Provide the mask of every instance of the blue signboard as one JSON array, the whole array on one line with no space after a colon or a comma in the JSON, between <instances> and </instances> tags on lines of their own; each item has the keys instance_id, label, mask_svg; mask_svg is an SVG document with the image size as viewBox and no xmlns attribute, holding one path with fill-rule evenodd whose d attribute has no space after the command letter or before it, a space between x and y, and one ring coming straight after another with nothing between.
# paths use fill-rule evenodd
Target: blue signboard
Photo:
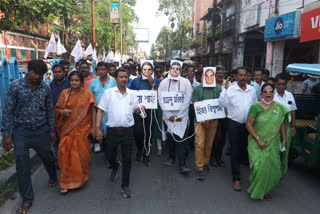
<instances>
[{"instance_id":1,"label":"blue signboard","mask_svg":"<svg viewBox=\"0 0 320 214\"><path fill-rule=\"evenodd\" d=\"M289 13L280 16L269 19L266 20L265 29L265 41L273 41L289 39L295 38L299 37L300 31L300 24L301 12L297 11Z\"/></svg>"}]
</instances>

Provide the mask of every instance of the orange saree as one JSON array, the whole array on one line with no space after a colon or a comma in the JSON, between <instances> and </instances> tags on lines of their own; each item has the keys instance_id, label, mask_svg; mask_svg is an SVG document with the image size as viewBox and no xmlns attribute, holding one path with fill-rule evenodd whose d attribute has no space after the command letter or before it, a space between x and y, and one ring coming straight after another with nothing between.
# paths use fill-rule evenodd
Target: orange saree
<instances>
[{"instance_id":1,"label":"orange saree","mask_svg":"<svg viewBox=\"0 0 320 214\"><path fill-rule=\"evenodd\" d=\"M71 89L64 89L61 94L55 108L56 122L56 129L60 138L60 141L58 153L58 160L61 171L59 185L60 189L73 189L81 187L87 182L89 174L91 161L91 142L88 136L90 133L92 126L92 115L90 110L92 106L96 107L97 105L94 95L87 89L82 89L78 92L70 96ZM60 116L60 111L65 109L71 109L72 113L69 117Z\"/></svg>"}]
</instances>

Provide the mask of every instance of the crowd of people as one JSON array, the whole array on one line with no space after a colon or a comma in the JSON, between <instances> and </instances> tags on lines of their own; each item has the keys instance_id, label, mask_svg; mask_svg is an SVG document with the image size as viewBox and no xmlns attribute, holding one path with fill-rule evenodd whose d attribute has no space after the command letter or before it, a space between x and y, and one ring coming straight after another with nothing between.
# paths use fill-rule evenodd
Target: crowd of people
<instances>
[{"instance_id":1,"label":"crowd of people","mask_svg":"<svg viewBox=\"0 0 320 214\"><path fill-rule=\"evenodd\" d=\"M103 148L105 162L111 170L110 180L115 182L122 167L121 191L126 198L130 197L130 179L134 141L136 145L136 160L144 163L147 167L151 167L150 148L152 138L158 156L164 155L163 150L165 144L168 149L168 157L164 163L172 167L178 159L178 173L189 174L193 170L185 163L190 151L195 151L195 178L204 181L211 167L225 167L223 156L224 146L231 158L232 188L236 191L241 191L240 174L240 164L250 164L250 186L248 190L252 199L272 199L270 194L287 170L288 155L291 137L295 135L296 107L292 93L286 90L288 75L282 72L274 78L270 77L270 72L265 69L257 69L253 71L248 67L240 67L228 73L221 65L207 69L201 62L196 66L173 60L171 64L148 61L139 63L129 60L120 67L104 62L97 63L95 75L91 69L90 62L86 60L80 60L76 65L74 70L70 72L70 63L65 60L52 67L53 79L49 86L42 79L49 69L42 60L33 60L28 63L28 72L26 77L12 82L7 92L5 106L3 111L1 132L3 136L3 147L8 151L13 145L16 155L16 161L19 189L23 202L17 213L27 213L34 199L31 178L31 163L29 157L29 148L34 149L41 159L49 176L48 186L52 187L59 184L60 194L66 194L70 190L82 187L88 181L91 164L91 151L100 152ZM138 105L135 90L156 90L159 97L168 92L176 92L183 95L184 101L179 110L166 110L162 102L158 102L158 107L155 111ZM217 100L226 113L226 118L198 121L195 116L194 103L206 100ZM306 82L306 92L311 94L310 84ZM141 112L147 113L145 119L140 116ZM56 168L60 169L60 176L58 180ZM119 146L121 157L119 162L118 154Z\"/></svg>"}]
</instances>

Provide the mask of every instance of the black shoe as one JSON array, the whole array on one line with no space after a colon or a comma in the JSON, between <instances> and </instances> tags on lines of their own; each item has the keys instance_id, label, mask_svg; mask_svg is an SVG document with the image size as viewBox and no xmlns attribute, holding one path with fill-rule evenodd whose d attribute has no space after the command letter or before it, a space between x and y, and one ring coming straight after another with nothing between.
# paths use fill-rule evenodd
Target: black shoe
<instances>
[{"instance_id":1,"label":"black shoe","mask_svg":"<svg viewBox=\"0 0 320 214\"><path fill-rule=\"evenodd\" d=\"M205 177L203 171L197 171L196 175L196 179L201 181L205 179Z\"/></svg>"},{"instance_id":2,"label":"black shoe","mask_svg":"<svg viewBox=\"0 0 320 214\"><path fill-rule=\"evenodd\" d=\"M151 164L149 156L145 156L147 157L144 157L144 162L145 166L149 167Z\"/></svg>"},{"instance_id":3,"label":"black shoe","mask_svg":"<svg viewBox=\"0 0 320 214\"><path fill-rule=\"evenodd\" d=\"M127 187L121 187L121 191L124 197L126 198L130 198L131 196L131 192L129 188Z\"/></svg>"},{"instance_id":4,"label":"black shoe","mask_svg":"<svg viewBox=\"0 0 320 214\"><path fill-rule=\"evenodd\" d=\"M182 167L184 168L180 168L180 173L187 174L192 172L192 170L186 167Z\"/></svg>"},{"instance_id":5,"label":"black shoe","mask_svg":"<svg viewBox=\"0 0 320 214\"><path fill-rule=\"evenodd\" d=\"M117 167L112 169L111 173L110 178L111 181L115 181L118 177L118 172L119 166Z\"/></svg>"}]
</instances>

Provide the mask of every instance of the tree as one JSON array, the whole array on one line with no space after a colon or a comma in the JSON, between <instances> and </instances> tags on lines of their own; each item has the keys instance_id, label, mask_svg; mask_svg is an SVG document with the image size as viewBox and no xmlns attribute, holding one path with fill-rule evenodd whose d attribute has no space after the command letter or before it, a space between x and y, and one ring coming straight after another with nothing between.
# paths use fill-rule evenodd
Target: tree
<instances>
[{"instance_id":1,"label":"tree","mask_svg":"<svg viewBox=\"0 0 320 214\"><path fill-rule=\"evenodd\" d=\"M187 19L191 19L192 11L192 0L157 0L159 1L159 5L158 12L162 12L167 16L169 16L169 20L172 22L179 23L183 20Z\"/></svg>"}]
</instances>

